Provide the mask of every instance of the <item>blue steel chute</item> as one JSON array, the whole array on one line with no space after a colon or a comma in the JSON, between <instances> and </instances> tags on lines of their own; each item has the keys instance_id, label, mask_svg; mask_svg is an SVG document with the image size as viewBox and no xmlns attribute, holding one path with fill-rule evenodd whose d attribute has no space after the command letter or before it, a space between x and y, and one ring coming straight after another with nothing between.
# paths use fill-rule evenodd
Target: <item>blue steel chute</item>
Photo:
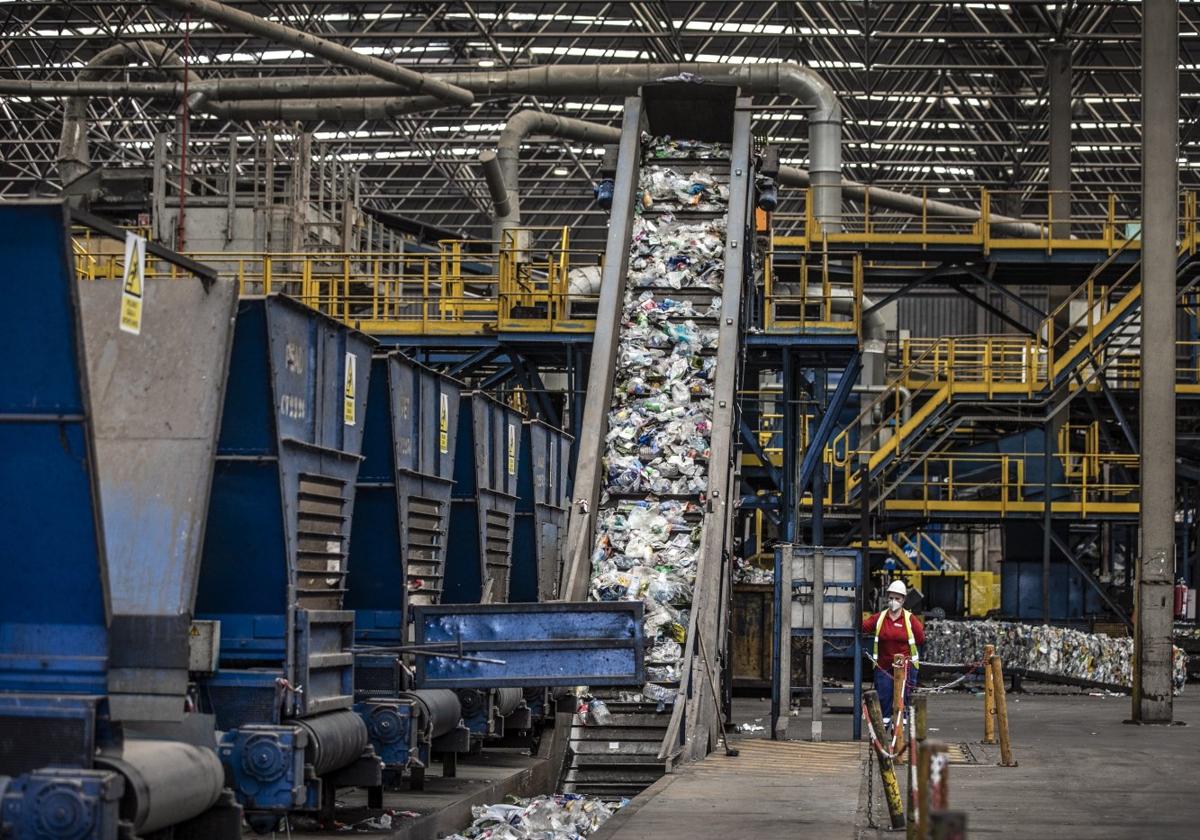
<instances>
[{"instance_id":1,"label":"blue steel chute","mask_svg":"<svg viewBox=\"0 0 1200 840\"><path fill-rule=\"evenodd\" d=\"M408 608L411 603L439 603L443 589L461 386L456 380L419 364L397 352L374 357L363 448L364 460L358 476L346 607L355 610L357 652L355 656L355 709L364 719L372 745L391 775L407 773L413 788L420 788L434 748L443 753L466 750L470 742L456 736L461 716L459 700L449 691L416 692L400 666L397 648L408 640Z\"/></svg>"},{"instance_id":2,"label":"blue steel chute","mask_svg":"<svg viewBox=\"0 0 1200 840\"><path fill-rule=\"evenodd\" d=\"M202 698L225 732L219 752L255 827L270 828L278 815L294 810L332 811L338 785L366 786L377 800L381 775L362 720L352 710L354 613L343 608L355 485L362 446L373 341L361 333L283 296L241 300L220 434L197 599L197 614L221 622L220 668L202 684Z\"/></svg>"},{"instance_id":3,"label":"blue steel chute","mask_svg":"<svg viewBox=\"0 0 1200 840\"><path fill-rule=\"evenodd\" d=\"M455 463L451 526L446 585L442 601L448 603L508 602L517 494L518 467L524 417L520 412L480 391L464 396L459 416L458 443L459 454Z\"/></svg>"},{"instance_id":4,"label":"blue steel chute","mask_svg":"<svg viewBox=\"0 0 1200 840\"><path fill-rule=\"evenodd\" d=\"M120 830L132 837L171 828L222 839L240 835L240 812L226 796L211 723L187 712L189 640L195 576L220 400L226 374L235 288L206 272L139 283L140 331L120 330L123 284L119 281L77 282L70 252L71 216L62 204L0 205L0 246L7 258L5 315L0 346L14 360L0 385L0 518L6 541L0 552L0 744L0 836L106 838ZM125 234L83 215L78 218L106 235ZM187 261L154 245L158 257L188 269Z\"/></svg>"}]
</instances>

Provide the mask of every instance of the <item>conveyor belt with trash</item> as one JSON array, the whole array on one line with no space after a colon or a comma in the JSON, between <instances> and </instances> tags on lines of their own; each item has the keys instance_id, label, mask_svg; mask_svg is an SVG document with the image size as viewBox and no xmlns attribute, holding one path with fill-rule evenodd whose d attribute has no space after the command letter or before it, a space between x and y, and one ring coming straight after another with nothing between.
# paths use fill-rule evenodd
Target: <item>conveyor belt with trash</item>
<instances>
[{"instance_id":1,"label":"conveyor belt with trash","mask_svg":"<svg viewBox=\"0 0 1200 840\"><path fill-rule=\"evenodd\" d=\"M625 274L613 284L607 275L601 296L620 295L612 326L615 342L611 375L597 378L595 361L587 399L604 405L603 436L584 437L580 450L594 440L597 493L586 536L573 521L572 536L586 541L587 559L573 568L574 592L596 601L643 601L646 645L646 683L596 696L606 707L601 715L589 715L586 699L575 718L562 789L614 798L631 795L653 782L670 763L702 757L716 736L719 628L726 598L721 552L727 538L732 412L736 380L740 295L749 170L748 129L739 150L736 143L655 135L654 102L648 102L650 130L636 139L636 178L626 182L625 199L630 201L629 235L616 254L610 237L609 260L620 259ZM620 226L621 181L617 183L612 228ZM573 518L584 516L587 499L576 502ZM618 167L629 165L625 138ZM602 299L597 330L602 330L605 303Z\"/></svg>"}]
</instances>

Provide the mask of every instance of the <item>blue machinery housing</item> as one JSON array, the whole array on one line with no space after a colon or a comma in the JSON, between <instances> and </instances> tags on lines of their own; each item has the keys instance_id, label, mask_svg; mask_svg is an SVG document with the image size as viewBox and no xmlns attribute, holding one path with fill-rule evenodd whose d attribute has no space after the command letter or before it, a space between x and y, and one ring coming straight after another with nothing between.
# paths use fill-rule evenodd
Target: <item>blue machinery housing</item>
<instances>
[{"instance_id":1,"label":"blue machinery housing","mask_svg":"<svg viewBox=\"0 0 1200 840\"><path fill-rule=\"evenodd\" d=\"M0 205L0 249L6 256L6 306L0 346L14 360L0 386L0 525L6 537L0 555L0 792L0 836L98 838L147 834L173 827L211 838L239 836L241 813L228 797L209 722L187 713L190 616L220 403L228 362L235 288L208 275L137 284L140 332L121 331L122 282L77 283L68 232L71 218L62 204ZM188 743L197 726L211 737Z\"/></svg>"},{"instance_id":2,"label":"blue machinery housing","mask_svg":"<svg viewBox=\"0 0 1200 840\"><path fill-rule=\"evenodd\" d=\"M440 604L442 592L465 581L470 599L549 598L557 587L570 438L482 394L462 395L458 382L394 355L372 359L372 340L283 296L237 300L233 284L150 243L147 248L183 269L184 279L145 281L140 299L141 333L120 330L123 283L76 280L63 205L0 206L0 245L11 260L2 349L31 363L12 366L0 389L0 523L8 537L0 572L0 836L131 838L174 827L219 840L240 836L243 810L253 829L270 831L282 814L332 810L337 786L365 787L370 805L379 805L383 768L408 770L415 786L434 752L447 753L533 725L530 709L551 685L637 683L643 678L640 604ZM409 638L422 674L402 682L395 667ZM413 609L438 611L436 622L409 631ZM451 495L468 525L450 540ZM373 654L388 668L371 675Z\"/></svg>"},{"instance_id":3,"label":"blue machinery housing","mask_svg":"<svg viewBox=\"0 0 1200 840\"><path fill-rule=\"evenodd\" d=\"M524 417L521 413L481 392L473 392L464 397L459 417L459 455L455 463L453 496L450 527L453 533L462 536L456 541L447 566L447 582L443 600L450 603L508 602L517 498L518 470ZM474 542L469 538L468 534L475 534Z\"/></svg>"},{"instance_id":4,"label":"blue machinery housing","mask_svg":"<svg viewBox=\"0 0 1200 840\"><path fill-rule=\"evenodd\" d=\"M374 357L365 431L364 460L359 476L346 606L356 611L355 710L364 719L372 745L389 774L408 773L413 788L420 788L436 741L440 752L452 754L470 749L470 739L459 735L461 710L458 698L451 691L427 692L415 690L411 679L406 680L399 649L407 643L409 603L439 603L446 575L450 505L462 386L451 378L416 363L396 352ZM443 763L448 775L454 774L454 759Z\"/></svg>"},{"instance_id":5,"label":"blue machinery housing","mask_svg":"<svg viewBox=\"0 0 1200 840\"><path fill-rule=\"evenodd\" d=\"M345 605L356 612L357 641L367 644L401 644L404 640L404 614L406 603L440 603L446 572L447 543L462 386L454 379L413 362L397 352L374 359L355 520L351 549L350 586Z\"/></svg>"},{"instance_id":6,"label":"blue machinery housing","mask_svg":"<svg viewBox=\"0 0 1200 840\"><path fill-rule=\"evenodd\" d=\"M332 810L334 789L340 784L354 784L380 791L379 761L369 749L366 727L353 710L353 612L343 609L355 487L361 455L373 341L364 335L282 296L241 300L217 455L197 603L198 616L221 621L220 669L202 682L201 698L225 732L219 749L244 805L266 827L275 815L296 809Z\"/></svg>"}]
</instances>

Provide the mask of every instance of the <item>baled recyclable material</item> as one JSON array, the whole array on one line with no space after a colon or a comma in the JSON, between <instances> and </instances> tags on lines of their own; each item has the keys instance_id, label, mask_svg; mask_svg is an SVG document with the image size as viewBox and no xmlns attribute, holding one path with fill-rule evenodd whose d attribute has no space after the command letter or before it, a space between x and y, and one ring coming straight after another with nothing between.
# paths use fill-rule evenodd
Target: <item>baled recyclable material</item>
<instances>
[{"instance_id":1,"label":"baled recyclable material","mask_svg":"<svg viewBox=\"0 0 1200 840\"><path fill-rule=\"evenodd\" d=\"M1021 669L1033 674L1129 689L1132 685L1133 639L1086 633L1070 628L997 621L970 622L946 620L931 620L925 624L926 641L922 659L931 662L960 664L982 661L984 645L993 644L1006 669ZM1173 676L1175 693L1180 693L1186 680L1186 657L1180 648L1175 647Z\"/></svg>"}]
</instances>

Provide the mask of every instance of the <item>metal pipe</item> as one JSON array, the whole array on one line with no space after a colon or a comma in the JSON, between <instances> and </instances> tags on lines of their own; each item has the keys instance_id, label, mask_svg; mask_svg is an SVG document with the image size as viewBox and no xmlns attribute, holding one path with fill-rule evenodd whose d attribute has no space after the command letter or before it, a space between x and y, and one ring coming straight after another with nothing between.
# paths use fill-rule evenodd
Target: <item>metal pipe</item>
<instances>
[{"instance_id":1,"label":"metal pipe","mask_svg":"<svg viewBox=\"0 0 1200 840\"><path fill-rule=\"evenodd\" d=\"M844 179L841 185L842 195L848 199L864 203L868 198L871 206L883 207L908 214L919 215L926 213L944 218L961 219L965 221L978 221L982 215L980 210L867 185ZM1045 235L1042 226L1001 215L989 214L989 220L994 231L1026 238L1041 238ZM810 173L803 169L781 165L779 172L779 181L782 185L797 187L808 187L812 182Z\"/></svg>"},{"instance_id":2,"label":"metal pipe","mask_svg":"<svg viewBox=\"0 0 1200 840\"><path fill-rule=\"evenodd\" d=\"M190 83L199 81L199 77L186 68L180 58L166 46L152 41L139 40L116 44L93 56L79 75L79 81L85 83L92 82L107 69L126 66L130 59L145 61L161 68L188 74ZM88 130L87 97L73 95L65 104L58 160L61 181L64 186L85 174L90 168L87 136ZM201 106L205 94L197 93L188 104L192 107ZM182 96L182 85L171 85L179 90L178 96Z\"/></svg>"},{"instance_id":3,"label":"metal pipe","mask_svg":"<svg viewBox=\"0 0 1200 840\"><path fill-rule=\"evenodd\" d=\"M202 106L205 112L231 120L258 120L346 122L360 122L366 120L386 120L400 115L433 110L445 106L445 102L433 96L418 96L365 100L302 101L290 99L235 101L212 100Z\"/></svg>"},{"instance_id":4,"label":"metal pipe","mask_svg":"<svg viewBox=\"0 0 1200 840\"><path fill-rule=\"evenodd\" d=\"M486 150L480 154L479 162L484 173L486 183L494 205L495 213L497 217L507 216L511 214L511 206L509 202L509 195L496 151Z\"/></svg>"},{"instance_id":5,"label":"metal pipe","mask_svg":"<svg viewBox=\"0 0 1200 840\"><path fill-rule=\"evenodd\" d=\"M212 0L158 0L159 5L169 6L205 19L291 46L335 64L356 69L397 85L409 93L429 94L450 104L469 105L475 100L471 92L455 85L429 77L407 68L356 51L350 48L300 30L253 15Z\"/></svg>"},{"instance_id":6,"label":"metal pipe","mask_svg":"<svg viewBox=\"0 0 1200 840\"><path fill-rule=\"evenodd\" d=\"M621 132L619 128L589 122L577 119L557 116L530 109L519 111L508 120L500 134L495 153L485 152L480 157L496 209L493 236L497 243L503 243L506 231L520 226L519 165L519 152L522 141L531 134L538 133L554 137L606 144L619 143ZM501 183L493 183L497 173Z\"/></svg>"},{"instance_id":7,"label":"metal pipe","mask_svg":"<svg viewBox=\"0 0 1200 840\"><path fill-rule=\"evenodd\" d=\"M439 95L433 85L489 97L525 94L615 96L635 94L642 85L688 73L708 82L737 85L747 95L779 95L792 97L809 108L810 179L814 189L814 216L832 233L841 227L841 110L835 91L822 77L802 66L780 63L733 65L702 63L655 63L616 65L558 65L494 71L431 74L423 76L314 37L229 8L211 0L161 0L167 4L208 16L208 11L217 7L247 29L329 58L333 53L315 53L317 45L335 48L338 62L363 69L369 61L373 76L297 77L286 79L215 80L193 86L218 100L264 97L315 99L301 110L307 119L371 119L395 106L396 95L418 90ZM282 104L272 101L246 107L246 113L268 113L288 119L300 119ZM22 87L25 94L62 95L61 82ZM412 74L426 86L421 88L389 78L399 73ZM174 88L162 87L161 96L178 96ZM120 95L138 95L146 91L123 88Z\"/></svg>"},{"instance_id":8,"label":"metal pipe","mask_svg":"<svg viewBox=\"0 0 1200 840\"><path fill-rule=\"evenodd\" d=\"M88 81L78 78L70 81L53 81L18 79L0 79L0 95L28 96L34 98L47 98L77 96L88 97L92 96L121 97L134 96L150 98L166 98L177 99L182 96L182 84L173 82L139 82L127 80L101 81Z\"/></svg>"}]
</instances>

